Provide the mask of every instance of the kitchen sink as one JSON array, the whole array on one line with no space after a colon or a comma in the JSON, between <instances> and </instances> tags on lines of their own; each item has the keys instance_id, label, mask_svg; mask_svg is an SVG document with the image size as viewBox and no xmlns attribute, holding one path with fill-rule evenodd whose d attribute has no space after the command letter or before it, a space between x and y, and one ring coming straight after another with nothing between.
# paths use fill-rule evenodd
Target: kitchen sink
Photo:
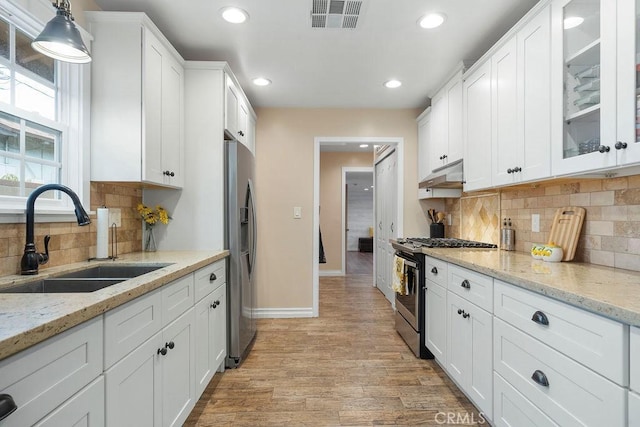
<instances>
[{"instance_id":1,"label":"kitchen sink","mask_svg":"<svg viewBox=\"0 0 640 427\"><path fill-rule=\"evenodd\" d=\"M82 293L93 292L121 282L127 279L72 279L50 278L48 279L42 279L18 285L16 285L0 289L0 293Z\"/></svg>"},{"instance_id":2,"label":"kitchen sink","mask_svg":"<svg viewBox=\"0 0 640 427\"><path fill-rule=\"evenodd\" d=\"M36 280L21 284L0 288L0 293L82 293L93 292L124 281L162 268L172 264L131 264L129 265L101 265L49 278Z\"/></svg>"},{"instance_id":3,"label":"kitchen sink","mask_svg":"<svg viewBox=\"0 0 640 427\"><path fill-rule=\"evenodd\" d=\"M131 264L129 265L101 265L57 276L56 278L76 278L123 279L130 279L159 269L172 264L153 264L135 265Z\"/></svg>"}]
</instances>

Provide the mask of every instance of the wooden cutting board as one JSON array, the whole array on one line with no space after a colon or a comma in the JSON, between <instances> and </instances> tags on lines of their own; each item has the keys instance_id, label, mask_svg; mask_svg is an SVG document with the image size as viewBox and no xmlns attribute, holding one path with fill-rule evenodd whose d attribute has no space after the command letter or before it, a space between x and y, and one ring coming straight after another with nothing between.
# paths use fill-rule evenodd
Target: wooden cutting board
<instances>
[{"instance_id":1,"label":"wooden cutting board","mask_svg":"<svg viewBox=\"0 0 640 427\"><path fill-rule=\"evenodd\" d=\"M580 207L563 207L557 209L552 223L549 242L563 248L563 257L562 261L571 261L574 257L578 240L586 212L584 208Z\"/></svg>"}]
</instances>

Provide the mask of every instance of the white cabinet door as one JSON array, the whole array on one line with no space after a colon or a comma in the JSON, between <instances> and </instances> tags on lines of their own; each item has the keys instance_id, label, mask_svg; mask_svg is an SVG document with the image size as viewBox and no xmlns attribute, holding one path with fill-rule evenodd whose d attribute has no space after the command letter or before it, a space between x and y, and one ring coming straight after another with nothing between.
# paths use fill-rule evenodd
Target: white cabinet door
<instances>
[{"instance_id":1,"label":"white cabinet door","mask_svg":"<svg viewBox=\"0 0 640 427\"><path fill-rule=\"evenodd\" d=\"M238 135L238 105L239 101L234 84L229 76L226 77L225 94L225 118L224 122L226 130L230 136L237 139Z\"/></svg>"},{"instance_id":2,"label":"white cabinet door","mask_svg":"<svg viewBox=\"0 0 640 427\"><path fill-rule=\"evenodd\" d=\"M464 92L464 148L465 152L464 177L465 181L464 190L469 191L491 187L491 143L492 139L491 118L491 61L488 61L470 75L466 77L463 88Z\"/></svg>"},{"instance_id":3,"label":"white cabinet door","mask_svg":"<svg viewBox=\"0 0 640 427\"><path fill-rule=\"evenodd\" d=\"M162 409L161 394L158 390L162 383L161 368L162 360L165 356L160 353L164 346L161 332L159 332L105 372L106 392L106 425L113 427L149 427L162 425Z\"/></svg>"},{"instance_id":4,"label":"white cabinet door","mask_svg":"<svg viewBox=\"0 0 640 427\"><path fill-rule=\"evenodd\" d=\"M197 399L195 394L194 351L194 310L190 309L163 330L163 336L164 346L167 350L166 355L162 356L161 384L162 426L181 426L184 422L195 405Z\"/></svg>"},{"instance_id":5,"label":"white cabinet door","mask_svg":"<svg viewBox=\"0 0 640 427\"><path fill-rule=\"evenodd\" d=\"M164 48L156 37L149 31L144 31L144 44L145 48L143 52L144 62L143 73L144 107L144 130L143 139L142 178L146 181L157 183L163 183L162 154L162 144L163 138L162 115L163 106L162 102L163 78L163 62Z\"/></svg>"},{"instance_id":6,"label":"white cabinet door","mask_svg":"<svg viewBox=\"0 0 640 427\"><path fill-rule=\"evenodd\" d=\"M426 342L426 347L432 352L434 356L442 365L446 365L447 329L447 292L445 288L430 281L426 281L425 304L425 309L426 313L425 320Z\"/></svg>"},{"instance_id":7,"label":"white cabinet door","mask_svg":"<svg viewBox=\"0 0 640 427\"><path fill-rule=\"evenodd\" d=\"M447 99L447 94L445 90L442 90L434 96L431 102L431 124L432 128L430 145L428 149L429 163L429 169L432 170L440 167L445 164L447 148L447 135L448 129L447 114L448 110Z\"/></svg>"},{"instance_id":8,"label":"white cabinet door","mask_svg":"<svg viewBox=\"0 0 640 427\"><path fill-rule=\"evenodd\" d=\"M246 146L248 146L247 143L248 129L247 131L248 119L249 115L247 107L243 100L239 100L238 104L237 123L237 139Z\"/></svg>"},{"instance_id":9,"label":"white cabinet door","mask_svg":"<svg viewBox=\"0 0 640 427\"><path fill-rule=\"evenodd\" d=\"M214 327L210 319L212 310L212 298L209 295L197 303L194 309L194 364L196 395L198 396L202 394L214 374L214 369L211 364L211 360L213 359L211 338L213 334L212 328Z\"/></svg>"},{"instance_id":10,"label":"white cabinet door","mask_svg":"<svg viewBox=\"0 0 640 427\"><path fill-rule=\"evenodd\" d=\"M183 169L184 157L183 101L184 73L181 65L167 54L163 57L162 80L162 162L163 183L180 188L184 183Z\"/></svg>"},{"instance_id":11,"label":"white cabinet door","mask_svg":"<svg viewBox=\"0 0 640 427\"><path fill-rule=\"evenodd\" d=\"M453 293L449 291L447 298L447 325L448 331L446 361L446 369L448 373L458 384L461 388L465 389L467 382L466 378L468 374L471 346L471 330L468 326L466 319L462 317L461 312L466 308L468 303Z\"/></svg>"},{"instance_id":12,"label":"white cabinet door","mask_svg":"<svg viewBox=\"0 0 640 427\"><path fill-rule=\"evenodd\" d=\"M422 181L427 176L431 173L429 158L429 148L431 144L431 107L430 107L422 113L418 120L418 182Z\"/></svg>"},{"instance_id":13,"label":"white cabinet door","mask_svg":"<svg viewBox=\"0 0 640 427\"><path fill-rule=\"evenodd\" d=\"M517 91L518 105L517 109L518 123L518 137L519 145L518 161L515 165L522 170L513 174L523 181L527 181L549 177L551 173L551 59L551 34L550 30L551 16L551 5L544 8L516 34L517 46Z\"/></svg>"},{"instance_id":14,"label":"white cabinet door","mask_svg":"<svg viewBox=\"0 0 640 427\"><path fill-rule=\"evenodd\" d=\"M211 317L212 345L212 349L211 354L213 358L211 364L213 370L224 370L224 363L227 353L227 312L226 289L226 285L222 285L210 295L212 296L213 313Z\"/></svg>"},{"instance_id":15,"label":"white cabinet door","mask_svg":"<svg viewBox=\"0 0 640 427\"><path fill-rule=\"evenodd\" d=\"M558 427L558 425L551 420L538 408L507 382L498 374L494 372L494 412L493 421L497 427Z\"/></svg>"},{"instance_id":16,"label":"white cabinet door","mask_svg":"<svg viewBox=\"0 0 640 427\"><path fill-rule=\"evenodd\" d=\"M521 167L518 146L519 134L517 126L518 122L517 117L518 103L516 85L517 87L517 64L516 39L512 38L491 57L492 74L491 82L492 86L491 108L492 128L493 128L491 149L492 153L492 175L491 180L492 186L510 184L517 181L521 173L515 171Z\"/></svg>"},{"instance_id":17,"label":"white cabinet door","mask_svg":"<svg viewBox=\"0 0 640 427\"><path fill-rule=\"evenodd\" d=\"M463 158L463 93L462 70L449 83L446 88L447 96L447 140L446 163L450 163Z\"/></svg>"},{"instance_id":18,"label":"white cabinet door","mask_svg":"<svg viewBox=\"0 0 640 427\"><path fill-rule=\"evenodd\" d=\"M628 400L629 404L628 425L630 427L640 427L640 394L633 392L629 392Z\"/></svg>"},{"instance_id":19,"label":"white cabinet door","mask_svg":"<svg viewBox=\"0 0 640 427\"><path fill-rule=\"evenodd\" d=\"M630 327L630 352L629 356L630 364L630 381L629 386L631 390L640 393L640 327Z\"/></svg>"},{"instance_id":20,"label":"white cabinet door","mask_svg":"<svg viewBox=\"0 0 640 427\"><path fill-rule=\"evenodd\" d=\"M62 426L85 427L101 427L105 425L105 408L104 404L105 390L104 377L100 376L99 378L79 392L46 417L34 425L36 427L58 427Z\"/></svg>"}]
</instances>

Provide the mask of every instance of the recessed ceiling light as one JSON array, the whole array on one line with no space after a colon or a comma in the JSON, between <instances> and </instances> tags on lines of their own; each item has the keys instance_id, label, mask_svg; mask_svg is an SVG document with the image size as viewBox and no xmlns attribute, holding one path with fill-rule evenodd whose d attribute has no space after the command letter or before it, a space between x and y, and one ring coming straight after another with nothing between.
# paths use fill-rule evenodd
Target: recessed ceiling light
<instances>
[{"instance_id":1,"label":"recessed ceiling light","mask_svg":"<svg viewBox=\"0 0 640 427\"><path fill-rule=\"evenodd\" d=\"M369 188L364 188L364 191L369 191Z\"/></svg>"},{"instance_id":2,"label":"recessed ceiling light","mask_svg":"<svg viewBox=\"0 0 640 427\"><path fill-rule=\"evenodd\" d=\"M574 28L578 26L584 22L584 18L583 18L579 16L573 16L571 17L566 17L564 20L564 29L569 29Z\"/></svg>"},{"instance_id":3,"label":"recessed ceiling light","mask_svg":"<svg viewBox=\"0 0 640 427\"><path fill-rule=\"evenodd\" d=\"M261 86L267 86L271 84L272 83L271 80L261 77L256 77L258 78L254 78L253 81L254 85Z\"/></svg>"},{"instance_id":4,"label":"recessed ceiling light","mask_svg":"<svg viewBox=\"0 0 640 427\"><path fill-rule=\"evenodd\" d=\"M426 29L432 29L438 27L444 23L445 19L445 15L440 13L430 13L421 18L418 22L419 26Z\"/></svg>"},{"instance_id":5,"label":"recessed ceiling light","mask_svg":"<svg viewBox=\"0 0 640 427\"><path fill-rule=\"evenodd\" d=\"M368 146L368 144L360 144L360 148L367 148Z\"/></svg>"},{"instance_id":6,"label":"recessed ceiling light","mask_svg":"<svg viewBox=\"0 0 640 427\"><path fill-rule=\"evenodd\" d=\"M248 13L244 10L236 7L224 7L220 12L223 18L228 22L236 24L245 22L249 17Z\"/></svg>"},{"instance_id":7,"label":"recessed ceiling light","mask_svg":"<svg viewBox=\"0 0 640 427\"><path fill-rule=\"evenodd\" d=\"M384 86L388 88L397 88L401 86L403 84L399 80L393 79L384 83Z\"/></svg>"}]
</instances>

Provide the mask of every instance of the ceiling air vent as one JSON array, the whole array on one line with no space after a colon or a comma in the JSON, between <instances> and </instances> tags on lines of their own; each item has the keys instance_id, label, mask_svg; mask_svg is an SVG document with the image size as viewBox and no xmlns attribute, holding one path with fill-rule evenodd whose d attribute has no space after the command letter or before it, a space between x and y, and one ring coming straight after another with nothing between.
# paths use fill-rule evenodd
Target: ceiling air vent
<instances>
[{"instance_id":1,"label":"ceiling air vent","mask_svg":"<svg viewBox=\"0 0 640 427\"><path fill-rule=\"evenodd\" d=\"M336 28L355 29L357 25L362 6L363 0L312 0L311 23L312 28Z\"/></svg>"}]
</instances>

